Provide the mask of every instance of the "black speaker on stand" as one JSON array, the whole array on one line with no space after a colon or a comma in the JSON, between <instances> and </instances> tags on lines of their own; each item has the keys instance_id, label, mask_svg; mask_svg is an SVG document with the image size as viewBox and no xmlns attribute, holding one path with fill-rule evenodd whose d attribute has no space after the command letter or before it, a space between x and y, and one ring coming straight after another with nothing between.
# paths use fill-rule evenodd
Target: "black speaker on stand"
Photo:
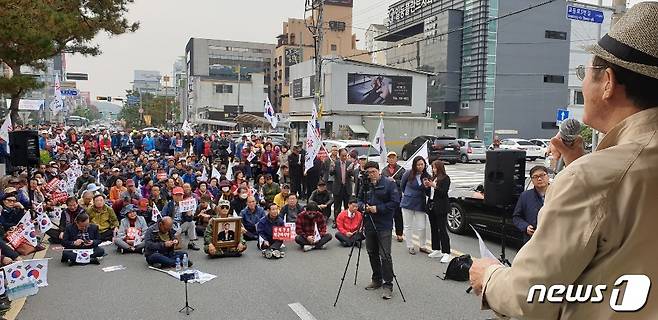
<instances>
[{"instance_id":1,"label":"black speaker on stand","mask_svg":"<svg viewBox=\"0 0 658 320\"><path fill-rule=\"evenodd\" d=\"M524 191L525 185L525 174L526 152L518 150L491 150L486 152L485 181L485 204L498 208L501 219L500 229L501 235L501 254L500 261L505 264L512 265L505 257L506 234L505 230L508 216L510 216L517 201L520 195Z\"/></svg>"},{"instance_id":2,"label":"black speaker on stand","mask_svg":"<svg viewBox=\"0 0 658 320\"><path fill-rule=\"evenodd\" d=\"M16 166L35 167L39 165L40 161L39 138L37 131L14 131L9 133L10 160L11 166Z\"/></svg>"}]
</instances>

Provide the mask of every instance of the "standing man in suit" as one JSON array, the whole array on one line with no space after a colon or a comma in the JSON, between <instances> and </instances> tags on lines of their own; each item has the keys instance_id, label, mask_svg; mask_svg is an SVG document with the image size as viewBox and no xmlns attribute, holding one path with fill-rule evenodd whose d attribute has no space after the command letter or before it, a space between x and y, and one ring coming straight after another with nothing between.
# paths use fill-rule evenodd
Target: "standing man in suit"
<instances>
[{"instance_id":1,"label":"standing man in suit","mask_svg":"<svg viewBox=\"0 0 658 320\"><path fill-rule=\"evenodd\" d=\"M302 183L304 167L304 159L301 154L299 146L295 145L292 149L292 152L288 158L289 169L289 173L291 180L291 193L296 194L300 197L303 196L302 187Z\"/></svg>"},{"instance_id":2,"label":"standing man in suit","mask_svg":"<svg viewBox=\"0 0 658 320\"><path fill-rule=\"evenodd\" d=\"M348 160L348 151L344 148L339 150L339 158L337 162L336 160L331 168L330 173L335 178L332 187L332 192L334 196L334 220L331 228L336 228L336 219L341 211L346 208L347 208L349 199L352 194L353 172L353 165L352 161Z\"/></svg>"}]
</instances>

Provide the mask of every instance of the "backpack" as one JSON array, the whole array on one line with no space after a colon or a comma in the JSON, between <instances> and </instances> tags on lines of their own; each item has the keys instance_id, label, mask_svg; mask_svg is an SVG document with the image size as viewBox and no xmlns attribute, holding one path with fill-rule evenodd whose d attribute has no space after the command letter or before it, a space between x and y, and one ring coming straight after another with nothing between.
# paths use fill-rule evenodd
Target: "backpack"
<instances>
[{"instance_id":1,"label":"backpack","mask_svg":"<svg viewBox=\"0 0 658 320\"><path fill-rule=\"evenodd\" d=\"M470 255L466 254L458 257L453 258L448 265L446 271L442 280L469 281L469 271L471 266L473 262Z\"/></svg>"}]
</instances>

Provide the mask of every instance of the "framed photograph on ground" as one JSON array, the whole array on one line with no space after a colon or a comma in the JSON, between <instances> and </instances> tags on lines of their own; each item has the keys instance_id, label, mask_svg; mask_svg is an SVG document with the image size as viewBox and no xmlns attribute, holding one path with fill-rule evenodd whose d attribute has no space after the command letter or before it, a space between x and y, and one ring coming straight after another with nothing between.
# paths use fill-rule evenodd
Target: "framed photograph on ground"
<instances>
[{"instance_id":1,"label":"framed photograph on ground","mask_svg":"<svg viewBox=\"0 0 658 320\"><path fill-rule=\"evenodd\" d=\"M237 247L240 242L241 237L242 223L242 217L228 217L226 218L213 218L210 222L212 226L212 244L217 248L228 248Z\"/></svg>"}]
</instances>

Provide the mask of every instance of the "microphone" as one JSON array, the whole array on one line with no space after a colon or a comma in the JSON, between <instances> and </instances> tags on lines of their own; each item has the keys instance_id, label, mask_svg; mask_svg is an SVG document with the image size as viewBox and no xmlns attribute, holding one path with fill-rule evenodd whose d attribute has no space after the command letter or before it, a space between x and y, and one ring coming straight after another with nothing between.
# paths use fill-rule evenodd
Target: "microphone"
<instances>
[{"instance_id":1,"label":"microphone","mask_svg":"<svg viewBox=\"0 0 658 320\"><path fill-rule=\"evenodd\" d=\"M577 137L578 133L580 132L581 126L580 122L577 119L569 118L562 122L560 126L559 131L560 136L563 143L568 146L572 146ZM556 173L560 172L563 168L565 164L563 158L561 157L558 162L556 166Z\"/></svg>"}]
</instances>

